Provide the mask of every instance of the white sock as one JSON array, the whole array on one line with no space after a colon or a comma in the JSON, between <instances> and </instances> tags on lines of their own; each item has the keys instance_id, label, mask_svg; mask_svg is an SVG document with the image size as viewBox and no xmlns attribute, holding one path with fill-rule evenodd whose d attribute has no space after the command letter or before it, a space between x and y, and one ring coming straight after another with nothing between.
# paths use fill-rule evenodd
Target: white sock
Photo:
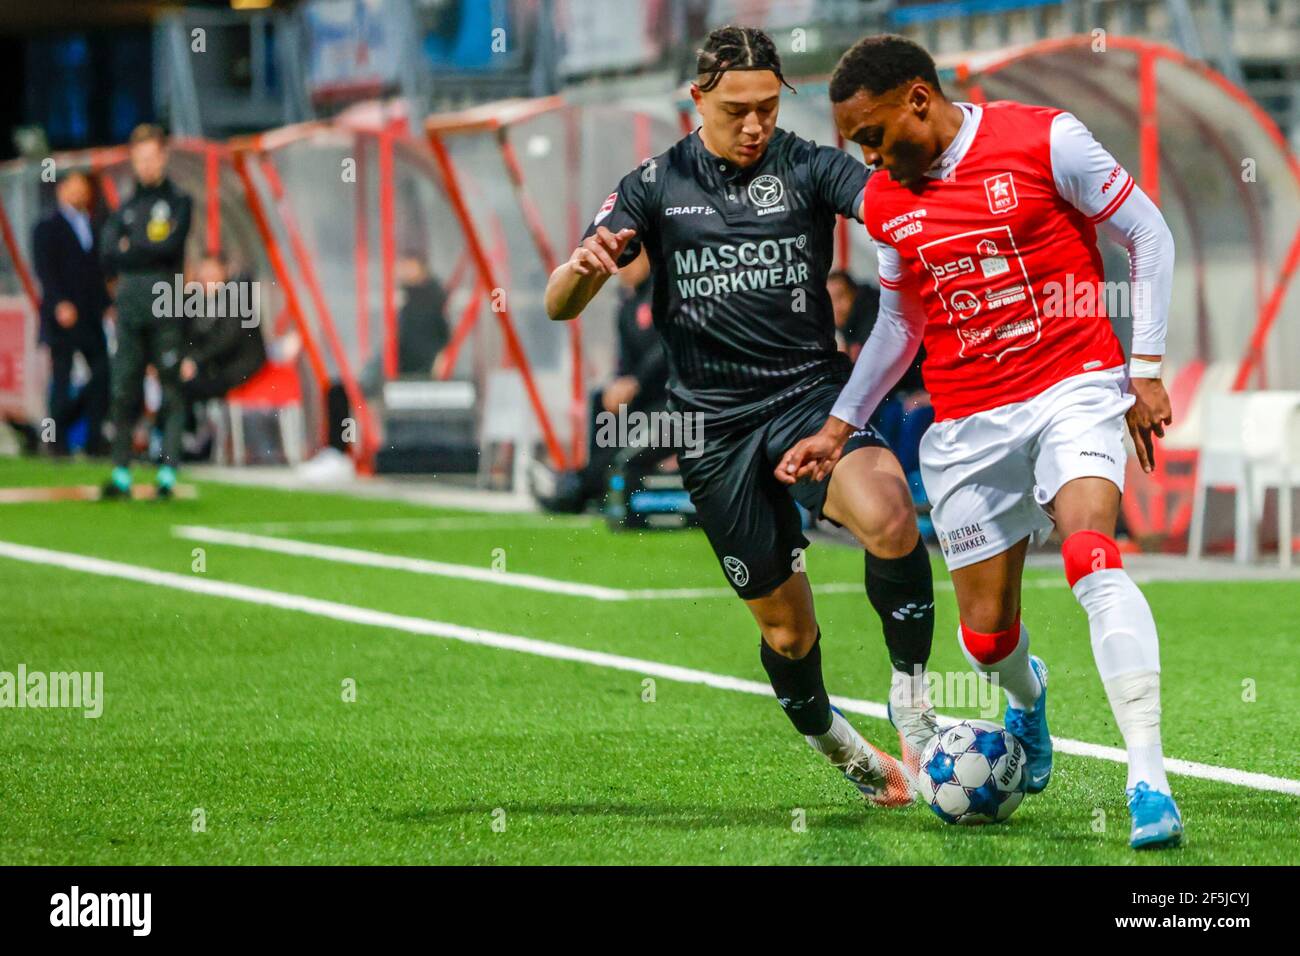
<instances>
[{"instance_id":1,"label":"white sock","mask_svg":"<svg viewBox=\"0 0 1300 956\"><path fill-rule=\"evenodd\" d=\"M1145 597L1122 568L1097 570L1079 579L1072 588L1076 598L1088 614L1094 659L1127 749L1129 766L1127 789L1143 780L1153 789L1169 794L1170 790L1164 768L1160 729L1159 641L1154 620Z\"/></svg>"},{"instance_id":2,"label":"white sock","mask_svg":"<svg viewBox=\"0 0 1300 956\"><path fill-rule=\"evenodd\" d=\"M806 735L806 739L812 748L826 756L833 764L843 765L857 752L861 737L842 715L832 711L832 725L824 735Z\"/></svg>"},{"instance_id":3,"label":"white sock","mask_svg":"<svg viewBox=\"0 0 1300 956\"><path fill-rule=\"evenodd\" d=\"M1012 707L1021 710L1031 709L1042 694L1042 687L1030 664L1029 637L1027 629L1022 621L1020 625L1020 634L1016 647L1008 654L996 662L986 664L975 658L967 648L960 624L958 629L959 644L968 661L977 672L994 679L1006 694L1007 700Z\"/></svg>"},{"instance_id":4,"label":"white sock","mask_svg":"<svg viewBox=\"0 0 1300 956\"><path fill-rule=\"evenodd\" d=\"M929 706L924 667L918 664L912 673L893 669L892 673L889 700L896 707L905 707L912 708Z\"/></svg>"},{"instance_id":5,"label":"white sock","mask_svg":"<svg viewBox=\"0 0 1300 956\"><path fill-rule=\"evenodd\" d=\"M1124 738L1128 754L1128 772L1126 789L1131 789L1144 780L1152 789L1169 794L1171 790L1165 773L1161 743L1159 685L1160 675L1156 672L1122 674L1103 683L1114 715Z\"/></svg>"}]
</instances>

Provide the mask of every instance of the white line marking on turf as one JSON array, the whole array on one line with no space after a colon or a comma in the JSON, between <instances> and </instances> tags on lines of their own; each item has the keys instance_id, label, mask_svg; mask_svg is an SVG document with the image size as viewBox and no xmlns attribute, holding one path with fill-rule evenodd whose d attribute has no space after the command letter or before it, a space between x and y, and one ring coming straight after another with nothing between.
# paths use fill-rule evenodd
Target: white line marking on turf
<instances>
[{"instance_id":1,"label":"white line marking on turf","mask_svg":"<svg viewBox=\"0 0 1300 956\"><path fill-rule=\"evenodd\" d=\"M0 556L39 565L56 567L304 613L344 622L437 637L559 660L564 660L766 697L773 695L768 684L689 668L427 619L423 619L257 587L177 574L73 553L50 550L0 541ZM1300 781L1166 757L1166 769L1172 773L1266 791L1300 796ZM1126 764L1126 754L1119 749L1053 736L1053 744L1059 752ZM879 719L887 719L885 706L875 702L837 696L831 699L841 709ZM941 717L942 722L952 722L955 718Z\"/></svg>"},{"instance_id":2,"label":"white line marking on turf","mask_svg":"<svg viewBox=\"0 0 1300 956\"><path fill-rule=\"evenodd\" d=\"M177 526L172 529L175 536L190 540L229 545L302 557L316 558L341 563L462 579L609 601L626 600L625 593L621 590L481 567L462 565L274 537L263 536L199 526Z\"/></svg>"},{"instance_id":3,"label":"white line marking on turf","mask_svg":"<svg viewBox=\"0 0 1300 956\"><path fill-rule=\"evenodd\" d=\"M184 539L318 559L340 563L402 571L607 601L731 598L736 592L726 587L628 589L588 584L538 575L499 571L477 566L451 563L251 533L216 527L179 525L172 528L173 535ZM862 583L831 582L811 585L815 594L863 593ZM1051 579L1025 579L1023 587L1065 588L1065 580ZM952 591L951 581L936 581L935 590Z\"/></svg>"},{"instance_id":4,"label":"white line marking on turf","mask_svg":"<svg viewBox=\"0 0 1300 956\"><path fill-rule=\"evenodd\" d=\"M224 530L241 531L266 534L285 534L300 533L322 535L368 533L395 533L437 531L502 531L563 530L568 531L599 528L600 524L595 520L570 516L549 517L522 515L512 518L507 515L496 521L490 516L479 518L459 517L346 519L311 521L258 522L223 524L209 526Z\"/></svg>"}]
</instances>

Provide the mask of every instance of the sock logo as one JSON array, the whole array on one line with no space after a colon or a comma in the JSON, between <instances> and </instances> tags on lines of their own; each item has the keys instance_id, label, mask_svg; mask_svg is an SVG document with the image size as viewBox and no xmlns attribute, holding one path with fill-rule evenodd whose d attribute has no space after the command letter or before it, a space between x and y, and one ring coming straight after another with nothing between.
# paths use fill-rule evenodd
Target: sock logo
<instances>
[{"instance_id":1,"label":"sock logo","mask_svg":"<svg viewBox=\"0 0 1300 956\"><path fill-rule=\"evenodd\" d=\"M933 601L919 604L914 602L910 602L904 606L897 609L892 612L892 618L902 621L907 619L918 620L922 619L928 611L932 611L934 607L934 602Z\"/></svg>"},{"instance_id":2,"label":"sock logo","mask_svg":"<svg viewBox=\"0 0 1300 956\"><path fill-rule=\"evenodd\" d=\"M723 563L724 569L730 578L737 587L743 587L748 583L749 577L748 569L744 562L733 556L728 555L723 558Z\"/></svg>"}]
</instances>

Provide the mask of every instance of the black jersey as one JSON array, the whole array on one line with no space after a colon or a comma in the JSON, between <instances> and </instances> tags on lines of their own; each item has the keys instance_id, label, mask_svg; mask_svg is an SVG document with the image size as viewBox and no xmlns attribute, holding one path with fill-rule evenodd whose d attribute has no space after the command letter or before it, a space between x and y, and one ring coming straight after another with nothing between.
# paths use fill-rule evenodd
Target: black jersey
<instances>
[{"instance_id":1,"label":"black jersey","mask_svg":"<svg viewBox=\"0 0 1300 956\"><path fill-rule=\"evenodd\" d=\"M832 264L836 214L857 218L868 173L864 165L838 148L820 146L778 128L759 162L744 169L707 151L697 130L623 178L601 207L586 236L602 225L614 232L627 226L638 231L619 263L630 261L644 244L652 264L653 316L669 355L669 393L673 408L706 413L708 425L723 429L744 426L824 381L847 381L850 361L837 350L832 308L825 282Z\"/></svg>"}]
</instances>

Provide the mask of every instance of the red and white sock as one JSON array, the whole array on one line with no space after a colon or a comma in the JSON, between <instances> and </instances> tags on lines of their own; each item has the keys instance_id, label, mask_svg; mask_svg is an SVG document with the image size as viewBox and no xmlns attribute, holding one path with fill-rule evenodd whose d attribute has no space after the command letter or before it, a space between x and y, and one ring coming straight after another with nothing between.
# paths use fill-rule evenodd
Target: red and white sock
<instances>
[{"instance_id":1,"label":"red and white sock","mask_svg":"<svg viewBox=\"0 0 1300 956\"><path fill-rule=\"evenodd\" d=\"M973 630L963 623L959 625L959 643L970 664L977 672L996 679L997 683L1005 692L1010 706L1024 711L1031 708L1042 693L1041 685L1030 665L1029 636L1026 628L1018 617L1011 627L1003 631L988 633Z\"/></svg>"},{"instance_id":2,"label":"red and white sock","mask_svg":"<svg viewBox=\"0 0 1300 956\"><path fill-rule=\"evenodd\" d=\"M1092 647L1096 665L1128 752L1128 788L1143 780L1152 788L1169 794L1170 790L1164 767L1160 728L1160 672L1158 635L1153 617L1145 597L1124 569L1115 540L1100 532L1087 530L1071 534L1062 545L1066 574L1075 597L1088 614Z\"/></svg>"}]
</instances>

